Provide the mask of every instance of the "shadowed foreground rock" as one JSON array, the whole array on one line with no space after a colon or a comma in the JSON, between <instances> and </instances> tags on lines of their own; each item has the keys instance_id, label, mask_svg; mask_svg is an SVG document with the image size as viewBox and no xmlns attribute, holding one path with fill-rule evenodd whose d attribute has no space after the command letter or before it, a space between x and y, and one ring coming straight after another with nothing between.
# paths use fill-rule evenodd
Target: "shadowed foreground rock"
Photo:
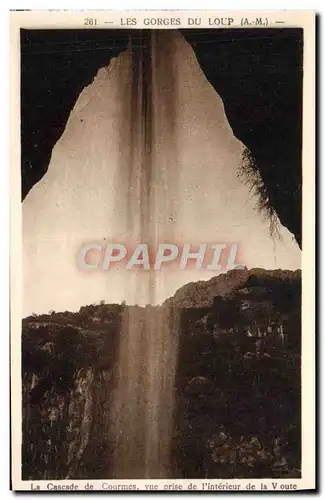
<instances>
[{"instance_id":1,"label":"shadowed foreground rock","mask_svg":"<svg viewBox=\"0 0 325 500\"><path fill-rule=\"evenodd\" d=\"M190 284L189 306L185 307L185 295L180 290L165 306L142 308L104 304L82 307L78 313L54 313L23 319L22 347L23 415L23 476L25 480L73 478L95 479L112 477L114 448L111 437L112 394L116 381L119 333L123 316L136 308L138 316L144 311L154 319L162 307L178 317L178 338L179 346L175 388L174 427L172 433L171 474L175 477L204 478L261 477L300 477L300 272L244 270L216 278L205 284L207 295L215 294L212 300L204 295L204 283Z\"/></svg>"}]
</instances>

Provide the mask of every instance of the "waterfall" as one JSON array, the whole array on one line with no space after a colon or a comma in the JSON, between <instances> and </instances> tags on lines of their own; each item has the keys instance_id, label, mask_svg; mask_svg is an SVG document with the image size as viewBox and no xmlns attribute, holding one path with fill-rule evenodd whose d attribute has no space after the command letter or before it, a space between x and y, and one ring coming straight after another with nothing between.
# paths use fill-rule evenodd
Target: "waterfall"
<instances>
[{"instance_id":1,"label":"waterfall","mask_svg":"<svg viewBox=\"0 0 325 500\"><path fill-rule=\"evenodd\" d=\"M127 308L122 322L115 388L111 416L111 430L114 448L113 471L113 478L167 478L171 473L170 459L173 418L173 395L177 348L177 332L169 309L165 307L135 307ZM129 49L132 56L132 83L130 108L130 143L127 183L127 213L130 234L153 247L158 244L157 227L162 207L157 205L155 190L158 186L163 186L162 172L158 170L155 159L157 155L155 135L160 132L160 120L156 113L163 113L163 109L154 107L158 92L157 79L158 66L160 62L155 33L151 31L132 40ZM145 272L145 279L142 283L147 304L156 304L155 283L155 272ZM160 100L165 106L170 126L168 133L172 134L173 111L172 97L168 94ZM173 149L174 161L178 152Z\"/></svg>"},{"instance_id":2,"label":"waterfall","mask_svg":"<svg viewBox=\"0 0 325 500\"><path fill-rule=\"evenodd\" d=\"M114 394L111 420L113 444L115 449L113 461L113 478L165 478L172 476L171 463L171 441L173 421L173 397L177 350L177 323L173 324L173 319L167 308L148 307L144 308L132 307L125 315L121 331L120 348L118 362L116 388Z\"/></svg>"},{"instance_id":3,"label":"waterfall","mask_svg":"<svg viewBox=\"0 0 325 500\"><path fill-rule=\"evenodd\" d=\"M205 77L190 46L176 30L140 31L133 35L128 49L99 72L93 83L83 90L69 118L64 134L55 146L47 173L24 200L23 224L24 238L24 313L67 310L78 310L80 306L103 300L109 303L127 302L122 323L109 428L109 433L115 449L111 476L115 478L161 478L173 475L170 458L173 421L174 383L177 353L177 319L167 307L157 306L188 282L211 279L216 272L190 268L183 271L166 267L160 271L115 269L81 272L76 263L79 247L89 241L119 242L131 246L141 242L153 250L160 243L190 244L240 242L246 267L272 266L273 252L267 224L256 211L248 187L237 177L243 146L234 136L226 117L222 101ZM282 228L283 240L277 247L279 267L299 268L300 252L286 230Z\"/></svg>"}]
</instances>

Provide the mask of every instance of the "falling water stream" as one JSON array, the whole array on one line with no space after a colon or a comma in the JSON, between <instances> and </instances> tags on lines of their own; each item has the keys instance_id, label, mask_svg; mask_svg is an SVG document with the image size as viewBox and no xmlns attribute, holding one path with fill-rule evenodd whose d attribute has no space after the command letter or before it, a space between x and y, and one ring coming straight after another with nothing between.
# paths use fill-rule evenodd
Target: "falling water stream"
<instances>
[{"instance_id":1,"label":"falling water stream","mask_svg":"<svg viewBox=\"0 0 325 500\"><path fill-rule=\"evenodd\" d=\"M177 329L167 307L151 307L156 301L155 272L143 271L146 275L142 283L148 306L127 308L122 322L116 380L116 386L113 398L112 419L111 429L114 443L113 478L165 478L171 475L170 453L173 417L173 395L177 348ZM157 237L162 231L158 229L158 212L164 209L156 203L156 189L164 188L163 172L158 170L155 160L157 143L154 136L159 133L159 125L161 117L157 116L159 110L155 108L155 98L159 90L156 85L157 65L162 67L157 46L155 33L151 31L131 41L129 50L132 56L132 71L129 162L128 169L128 201L127 206L129 229L134 239L138 239L152 248L157 245ZM169 133L172 133L173 112L168 91L164 103L169 122Z\"/></svg>"}]
</instances>

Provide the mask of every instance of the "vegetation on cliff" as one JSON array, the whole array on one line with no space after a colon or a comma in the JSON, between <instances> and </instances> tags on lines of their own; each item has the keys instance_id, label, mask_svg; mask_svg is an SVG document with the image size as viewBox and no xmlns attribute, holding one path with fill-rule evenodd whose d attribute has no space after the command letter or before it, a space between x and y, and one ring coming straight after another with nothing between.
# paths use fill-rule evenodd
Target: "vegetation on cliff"
<instances>
[{"instance_id":1,"label":"vegetation on cliff","mask_svg":"<svg viewBox=\"0 0 325 500\"><path fill-rule=\"evenodd\" d=\"M208 281L186 285L162 306L145 308L154 317L160 307L169 309L179 344L175 389L175 406L172 463L173 477L212 478L253 477L300 477L300 272L251 270L234 270ZM112 394L122 318L133 307L137 307L140 315L143 307L108 304L103 303L82 307L78 313L62 312L24 318L22 325L23 433L23 479L96 478L110 477L112 450L109 434Z\"/></svg>"}]
</instances>

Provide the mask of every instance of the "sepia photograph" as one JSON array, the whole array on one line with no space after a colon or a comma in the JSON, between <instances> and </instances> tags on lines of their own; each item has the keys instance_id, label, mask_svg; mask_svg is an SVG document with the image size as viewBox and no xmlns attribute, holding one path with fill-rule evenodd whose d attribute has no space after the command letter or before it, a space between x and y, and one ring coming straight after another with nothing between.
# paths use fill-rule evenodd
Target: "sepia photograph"
<instances>
[{"instance_id":1,"label":"sepia photograph","mask_svg":"<svg viewBox=\"0 0 325 500\"><path fill-rule=\"evenodd\" d=\"M313 13L305 13L307 22L290 22L294 13L160 12L101 12L79 12L77 22L60 22L59 12L47 12L44 22L32 13L12 13L15 87L15 142L12 189L20 264L13 279L12 359L19 368L12 386L14 430L13 446L17 489L73 490L77 489L122 490L241 490L241 480L256 481L256 489L287 490L314 484L313 385L314 342L313 303L314 271L310 267L314 231L313 125L306 126L307 117L313 119L313 109L304 110L313 97ZM308 419L311 432L307 451L304 429ZM306 458L310 466L308 479L303 471Z\"/></svg>"}]
</instances>

